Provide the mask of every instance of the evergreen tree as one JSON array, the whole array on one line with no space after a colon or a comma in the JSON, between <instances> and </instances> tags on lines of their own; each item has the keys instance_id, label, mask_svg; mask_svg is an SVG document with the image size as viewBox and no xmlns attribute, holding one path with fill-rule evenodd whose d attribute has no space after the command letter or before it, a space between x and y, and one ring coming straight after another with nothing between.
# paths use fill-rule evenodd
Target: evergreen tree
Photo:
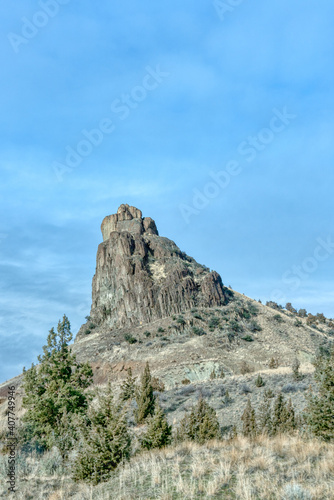
<instances>
[{"instance_id":1,"label":"evergreen tree","mask_svg":"<svg viewBox=\"0 0 334 500\"><path fill-rule=\"evenodd\" d=\"M262 402L259 408L258 423L258 430L264 434L271 435L272 433L272 428L271 405L271 398L266 394L264 394L264 397Z\"/></svg>"},{"instance_id":2,"label":"evergreen tree","mask_svg":"<svg viewBox=\"0 0 334 500\"><path fill-rule=\"evenodd\" d=\"M58 322L57 333L52 327L47 338L47 344L43 348L43 355L38 356L39 366L34 365L28 370L23 369L24 379L23 387L25 392L22 406L28 410L22 418L23 427L21 428L20 439L23 449L29 449L36 447L43 449L49 449L56 445L60 450L64 459L76 438L74 415L86 413L90 396L84 391L92 382L92 367L87 363L82 364L76 361L76 357L71 352L68 345L72 338L69 319L64 315L63 320Z\"/></svg>"},{"instance_id":3,"label":"evergreen tree","mask_svg":"<svg viewBox=\"0 0 334 500\"><path fill-rule=\"evenodd\" d=\"M320 438L327 441L334 439L334 348L332 348L329 354L329 356L325 354L318 356L314 364L315 368L315 372L314 376L318 387L318 393L316 396L311 392L308 396L308 402L305 413L305 420L311 433Z\"/></svg>"},{"instance_id":4,"label":"evergreen tree","mask_svg":"<svg viewBox=\"0 0 334 500\"><path fill-rule=\"evenodd\" d=\"M176 434L176 441L192 440L201 444L210 439L219 439L221 435L218 419L215 410L209 406L207 403L201 396L196 406L192 408L190 415L186 415L181 421Z\"/></svg>"},{"instance_id":5,"label":"evergreen tree","mask_svg":"<svg viewBox=\"0 0 334 500\"><path fill-rule=\"evenodd\" d=\"M276 435L276 434L284 432L285 428L285 424L287 416L287 414L285 402L282 393L279 393L275 401L273 411L272 424L273 434Z\"/></svg>"},{"instance_id":6,"label":"evergreen tree","mask_svg":"<svg viewBox=\"0 0 334 500\"><path fill-rule=\"evenodd\" d=\"M124 401L130 400L135 396L136 380L132 375L132 370L130 366L127 371L127 377L121 386L121 390L120 399Z\"/></svg>"},{"instance_id":7,"label":"evergreen tree","mask_svg":"<svg viewBox=\"0 0 334 500\"><path fill-rule=\"evenodd\" d=\"M148 362L147 362L143 373L141 377L140 386L137 392L136 396L137 408L135 412L135 416L137 424L143 423L149 415L153 415L155 406L155 397L153 393L153 388L151 382L151 375L149 366Z\"/></svg>"},{"instance_id":8,"label":"evergreen tree","mask_svg":"<svg viewBox=\"0 0 334 500\"><path fill-rule=\"evenodd\" d=\"M122 401L115 403L109 382L106 396L99 396L98 407L96 408L91 407L88 412L86 421L80 427L80 448L74 464L73 475L73 480L86 480L95 484L108 479L112 471L124 460L129 459L131 448L131 438L128 430L126 416L126 410Z\"/></svg>"},{"instance_id":9,"label":"evergreen tree","mask_svg":"<svg viewBox=\"0 0 334 500\"><path fill-rule=\"evenodd\" d=\"M148 449L157 448L161 448L168 445L171 441L172 427L168 423L165 415L158 402L156 402L153 416L149 417L147 430L142 440L142 447Z\"/></svg>"},{"instance_id":10,"label":"evergreen tree","mask_svg":"<svg viewBox=\"0 0 334 500\"><path fill-rule=\"evenodd\" d=\"M251 404L250 398L248 398L247 403L245 409L241 418L243 422L243 435L252 438L256 437L257 431L255 412Z\"/></svg>"},{"instance_id":11,"label":"evergreen tree","mask_svg":"<svg viewBox=\"0 0 334 500\"><path fill-rule=\"evenodd\" d=\"M284 431L288 433L289 433L295 430L297 426L296 421L295 411L292 402L291 398L289 398L289 400L285 408L285 416Z\"/></svg>"}]
</instances>

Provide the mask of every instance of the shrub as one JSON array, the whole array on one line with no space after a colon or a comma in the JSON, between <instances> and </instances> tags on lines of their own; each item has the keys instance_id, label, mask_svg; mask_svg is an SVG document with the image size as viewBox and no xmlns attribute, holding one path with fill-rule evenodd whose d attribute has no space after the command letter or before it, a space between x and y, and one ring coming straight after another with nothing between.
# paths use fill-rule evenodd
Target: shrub
<instances>
[{"instance_id":1,"label":"shrub","mask_svg":"<svg viewBox=\"0 0 334 500\"><path fill-rule=\"evenodd\" d=\"M279 323L283 323L284 321L284 320L281 315L282 314L275 314L273 317L273 319Z\"/></svg>"},{"instance_id":2,"label":"shrub","mask_svg":"<svg viewBox=\"0 0 334 500\"><path fill-rule=\"evenodd\" d=\"M151 333L152 332L147 331L143 331L145 332L143 333L145 337L150 337Z\"/></svg>"},{"instance_id":3,"label":"shrub","mask_svg":"<svg viewBox=\"0 0 334 500\"><path fill-rule=\"evenodd\" d=\"M200 336L206 335L206 332L202 329L204 328L198 327L194 327L196 326L192 327L192 330L195 335Z\"/></svg>"},{"instance_id":4,"label":"shrub","mask_svg":"<svg viewBox=\"0 0 334 500\"><path fill-rule=\"evenodd\" d=\"M194 319L195 318L203 321L203 319L201 315L199 315L201 314L197 312L193 314Z\"/></svg>"},{"instance_id":5,"label":"shrub","mask_svg":"<svg viewBox=\"0 0 334 500\"><path fill-rule=\"evenodd\" d=\"M294 326L298 327L302 327L303 325L302 321L301 321L297 319L296 320L294 324Z\"/></svg>"},{"instance_id":6,"label":"shrub","mask_svg":"<svg viewBox=\"0 0 334 500\"><path fill-rule=\"evenodd\" d=\"M244 340L248 342L250 342L254 341L254 339L251 335L247 335L243 337L242 336L242 340Z\"/></svg>"},{"instance_id":7,"label":"shrub","mask_svg":"<svg viewBox=\"0 0 334 500\"><path fill-rule=\"evenodd\" d=\"M160 327L159 327L157 331L159 332L157 333L164 333L165 332L164 328Z\"/></svg>"},{"instance_id":8,"label":"shrub","mask_svg":"<svg viewBox=\"0 0 334 500\"><path fill-rule=\"evenodd\" d=\"M252 303L248 305L248 311L249 311L251 315L256 316L258 314L259 310L257 306L254 304Z\"/></svg>"},{"instance_id":9,"label":"shrub","mask_svg":"<svg viewBox=\"0 0 334 500\"><path fill-rule=\"evenodd\" d=\"M177 319L178 320L176 320L178 324L183 325L185 325L185 321L183 317L183 316L180 315Z\"/></svg>"},{"instance_id":10,"label":"shrub","mask_svg":"<svg viewBox=\"0 0 334 500\"><path fill-rule=\"evenodd\" d=\"M184 379L180 382L184 385L187 385L191 383L191 381L187 378Z\"/></svg>"},{"instance_id":11,"label":"shrub","mask_svg":"<svg viewBox=\"0 0 334 500\"><path fill-rule=\"evenodd\" d=\"M229 323L229 325L233 332L238 333L243 331L243 328L241 324L234 320L231 320Z\"/></svg>"},{"instance_id":12,"label":"shrub","mask_svg":"<svg viewBox=\"0 0 334 500\"><path fill-rule=\"evenodd\" d=\"M137 339L130 334L128 333L127 332L124 336L124 340L130 344L133 344L137 342Z\"/></svg>"},{"instance_id":13,"label":"shrub","mask_svg":"<svg viewBox=\"0 0 334 500\"><path fill-rule=\"evenodd\" d=\"M248 324L248 328L251 332L262 331L262 328L256 321L252 321Z\"/></svg>"},{"instance_id":14,"label":"shrub","mask_svg":"<svg viewBox=\"0 0 334 500\"><path fill-rule=\"evenodd\" d=\"M262 387L266 384L265 383L263 379L259 373L255 381L255 385L258 387Z\"/></svg>"},{"instance_id":15,"label":"shrub","mask_svg":"<svg viewBox=\"0 0 334 500\"><path fill-rule=\"evenodd\" d=\"M208 326L210 327L208 328L215 328L219 326L220 325L220 321L218 317L214 316L210 318Z\"/></svg>"},{"instance_id":16,"label":"shrub","mask_svg":"<svg viewBox=\"0 0 334 500\"><path fill-rule=\"evenodd\" d=\"M264 391L264 396L267 398L273 398L275 394L274 393L272 390L272 389L269 388Z\"/></svg>"}]
</instances>

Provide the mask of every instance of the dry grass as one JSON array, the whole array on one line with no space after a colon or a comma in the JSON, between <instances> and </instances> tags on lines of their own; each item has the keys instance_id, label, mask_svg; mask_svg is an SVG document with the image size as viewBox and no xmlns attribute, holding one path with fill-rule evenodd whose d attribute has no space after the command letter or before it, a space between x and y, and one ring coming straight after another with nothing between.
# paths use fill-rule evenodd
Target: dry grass
<instances>
[{"instance_id":1,"label":"dry grass","mask_svg":"<svg viewBox=\"0 0 334 500\"><path fill-rule=\"evenodd\" d=\"M94 487L84 484L75 484L59 469L53 474L45 474L52 466L52 456L47 456L40 461L21 466L22 472L18 471L18 492L15 497L19 499L78 500L108 499L117 500L142 500L155 499L174 500L210 498L214 499L269 500L279 499L286 500L325 500L334 499L334 444L327 444L314 440L308 441L296 436L279 436L275 438L260 436L253 442L241 436L231 441L212 441L203 446L192 443L187 443L157 451L146 452L137 456L114 472L112 478L107 482ZM1 498L6 498L6 493L2 492ZM25 478L22 473L25 468Z\"/></svg>"}]
</instances>

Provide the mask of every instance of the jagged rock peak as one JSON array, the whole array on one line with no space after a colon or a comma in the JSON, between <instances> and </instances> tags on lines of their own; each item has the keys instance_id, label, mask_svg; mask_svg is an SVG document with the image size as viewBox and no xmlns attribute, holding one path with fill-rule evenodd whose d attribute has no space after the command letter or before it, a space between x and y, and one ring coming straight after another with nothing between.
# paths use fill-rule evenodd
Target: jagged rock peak
<instances>
[{"instance_id":1,"label":"jagged rock peak","mask_svg":"<svg viewBox=\"0 0 334 500\"><path fill-rule=\"evenodd\" d=\"M92 304L90 316L93 324L98 325L99 331L107 332L116 329L147 324L177 314L195 307L213 307L227 304L230 296L229 290L225 288L219 274L198 263L182 251L173 241L159 235L154 221L147 217L143 218L140 210L126 204L120 206L117 213L106 217L103 221L101 227L104 241L98 247L96 262L96 270L92 285ZM87 328L83 325L78 334L79 339Z\"/></svg>"},{"instance_id":2,"label":"jagged rock peak","mask_svg":"<svg viewBox=\"0 0 334 500\"><path fill-rule=\"evenodd\" d=\"M110 233L115 232L121 232L126 231L132 234L137 234L142 235L143 233L159 235L159 234L154 220L149 217L142 217L142 213L141 210L127 204L121 204L116 213L105 217L101 225L101 229L104 242L110 238Z\"/></svg>"}]
</instances>

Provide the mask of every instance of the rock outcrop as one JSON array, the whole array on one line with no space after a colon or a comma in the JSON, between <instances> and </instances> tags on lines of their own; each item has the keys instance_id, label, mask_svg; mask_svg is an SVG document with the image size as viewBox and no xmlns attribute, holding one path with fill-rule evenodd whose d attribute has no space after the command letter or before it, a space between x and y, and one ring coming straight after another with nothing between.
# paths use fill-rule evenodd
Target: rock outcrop
<instances>
[{"instance_id":1,"label":"rock outcrop","mask_svg":"<svg viewBox=\"0 0 334 500\"><path fill-rule=\"evenodd\" d=\"M155 222L149 217L142 217L142 212L136 208L126 205L121 205L116 214L108 216L103 220L101 227L104 241L98 247L95 273L92 286L92 306L90 316L95 324L113 329L144 324L197 307L208 307L225 305L229 299L229 291L224 287L220 275L201 265L181 251L173 241L159 235Z\"/></svg>"}]
</instances>

